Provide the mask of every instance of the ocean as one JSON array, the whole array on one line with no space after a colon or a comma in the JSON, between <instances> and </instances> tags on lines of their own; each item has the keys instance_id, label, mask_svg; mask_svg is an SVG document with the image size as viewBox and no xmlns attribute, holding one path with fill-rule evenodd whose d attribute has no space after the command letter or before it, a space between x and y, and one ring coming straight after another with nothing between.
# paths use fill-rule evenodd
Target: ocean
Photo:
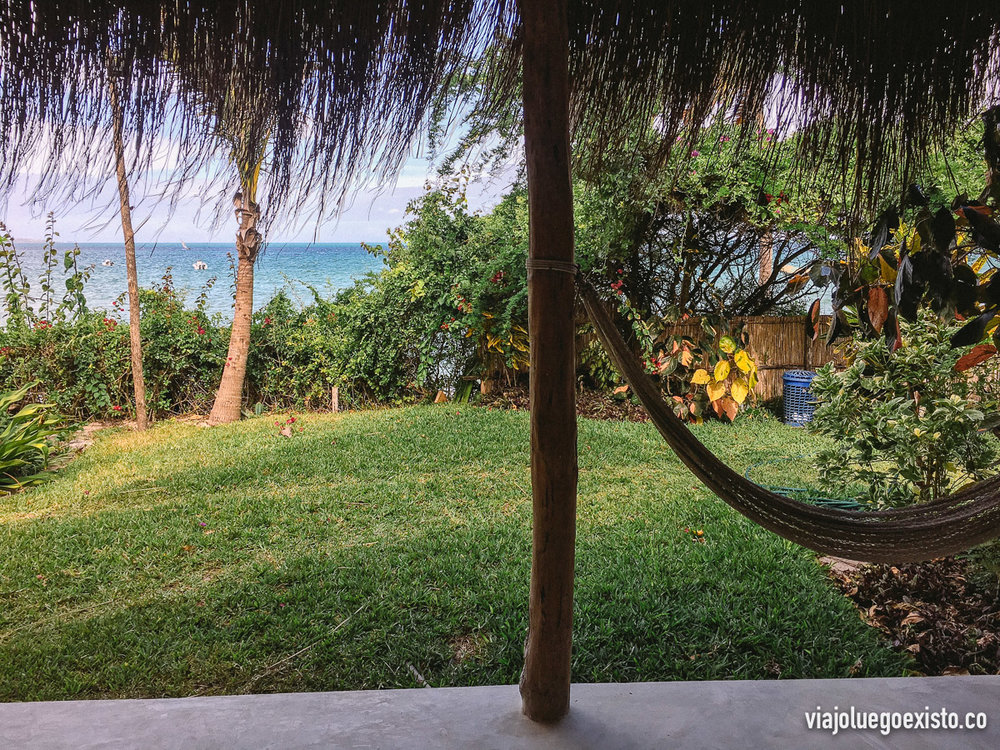
<instances>
[{"instance_id":1,"label":"ocean","mask_svg":"<svg viewBox=\"0 0 1000 750\"><path fill-rule=\"evenodd\" d=\"M383 260L368 253L359 243L274 243L268 245L256 264L254 295L254 309L262 307L281 289L286 289L293 300L306 305L313 297L305 285L313 286L325 297L331 296L369 271L376 271L383 267ZM139 286L148 287L160 283L169 268L176 288L191 305L201 293L210 277L216 282L207 295L206 311L228 317L232 310L233 274L227 252L235 258L235 245L222 243L187 243L187 250L179 243L138 244L136 250ZM127 290L124 244L119 243L80 243L79 266L94 266L84 290L89 308L111 310L112 302ZM43 248L40 243L16 243L34 296L38 292ZM56 290L63 289L62 274L63 251L73 248L73 243L58 242L59 255L55 272ZM194 268L200 262L206 266L205 271Z\"/></svg>"}]
</instances>

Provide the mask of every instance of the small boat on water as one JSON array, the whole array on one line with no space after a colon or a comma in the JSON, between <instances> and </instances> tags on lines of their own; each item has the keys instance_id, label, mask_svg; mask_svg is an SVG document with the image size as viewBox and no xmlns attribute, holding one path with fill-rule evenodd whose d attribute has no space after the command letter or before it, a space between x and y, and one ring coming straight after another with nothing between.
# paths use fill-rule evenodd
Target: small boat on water
<instances>
[{"instance_id":1,"label":"small boat on water","mask_svg":"<svg viewBox=\"0 0 1000 750\"><path fill-rule=\"evenodd\" d=\"M101 265L107 267L114 266L114 262L110 259L104 259Z\"/></svg>"},{"instance_id":2,"label":"small boat on water","mask_svg":"<svg viewBox=\"0 0 1000 750\"><path fill-rule=\"evenodd\" d=\"M188 250L190 249L183 240L182 242L181 240L181 245L183 250Z\"/></svg>"},{"instance_id":3,"label":"small boat on water","mask_svg":"<svg viewBox=\"0 0 1000 750\"><path fill-rule=\"evenodd\" d=\"M192 268L196 270L207 270L208 266L204 261L198 260L192 264Z\"/></svg>"}]
</instances>

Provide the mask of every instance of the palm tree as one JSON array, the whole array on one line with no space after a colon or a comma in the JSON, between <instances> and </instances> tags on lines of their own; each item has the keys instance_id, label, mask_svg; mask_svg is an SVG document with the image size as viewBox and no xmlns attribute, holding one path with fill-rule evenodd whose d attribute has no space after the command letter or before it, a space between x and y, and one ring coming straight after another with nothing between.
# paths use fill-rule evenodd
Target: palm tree
<instances>
[{"instance_id":1,"label":"palm tree","mask_svg":"<svg viewBox=\"0 0 1000 750\"><path fill-rule=\"evenodd\" d=\"M257 197L258 182L267 144L267 133L231 115L217 118L219 135L231 143L230 158L238 173L240 186L232 200L239 229L236 234L237 266L234 314L228 351L219 388L208 421L212 425L228 423L239 420L242 409L242 391L248 360L253 304L254 266L262 245L263 237L257 229L260 213Z\"/></svg>"},{"instance_id":2,"label":"palm tree","mask_svg":"<svg viewBox=\"0 0 1000 750\"><path fill-rule=\"evenodd\" d=\"M131 358L135 403L137 429L141 431L148 427L145 393L140 325L140 306L138 296L138 286L134 236L131 218L131 208L124 153L122 113L116 85L113 80L109 85L112 120L112 142L115 156L122 226L124 238L129 306L129 323Z\"/></svg>"}]
</instances>

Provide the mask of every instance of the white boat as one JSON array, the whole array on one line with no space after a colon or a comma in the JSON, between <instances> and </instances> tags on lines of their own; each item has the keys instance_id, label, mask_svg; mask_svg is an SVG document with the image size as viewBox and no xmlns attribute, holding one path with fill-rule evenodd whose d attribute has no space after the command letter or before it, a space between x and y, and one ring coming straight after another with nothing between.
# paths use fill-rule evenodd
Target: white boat
<instances>
[{"instance_id":1,"label":"white boat","mask_svg":"<svg viewBox=\"0 0 1000 750\"><path fill-rule=\"evenodd\" d=\"M204 261L198 260L192 264L192 268L196 270L207 270L208 266Z\"/></svg>"},{"instance_id":2,"label":"white boat","mask_svg":"<svg viewBox=\"0 0 1000 750\"><path fill-rule=\"evenodd\" d=\"M181 243L180 243L183 249L184 250L188 250L190 249L183 240Z\"/></svg>"},{"instance_id":3,"label":"white boat","mask_svg":"<svg viewBox=\"0 0 1000 750\"><path fill-rule=\"evenodd\" d=\"M113 266L114 262L110 259L106 259L104 260L103 260L101 265L107 267Z\"/></svg>"}]
</instances>

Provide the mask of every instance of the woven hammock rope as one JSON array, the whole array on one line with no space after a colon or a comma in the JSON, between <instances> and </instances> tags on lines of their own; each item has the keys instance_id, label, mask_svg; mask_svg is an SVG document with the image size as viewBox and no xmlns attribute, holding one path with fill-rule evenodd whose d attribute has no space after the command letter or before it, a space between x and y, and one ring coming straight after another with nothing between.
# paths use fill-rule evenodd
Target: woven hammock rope
<instances>
[{"instance_id":1,"label":"woven hammock rope","mask_svg":"<svg viewBox=\"0 0 1000 750\"><path fill-rule=\"evenodd\" d=\"M736 473L699 441L661 397L660 389L644 371L592 286L579 275L576 283L589 317L606 351L649 414L652 422L683 463L718 497L746 517L778 535L817 552L860 561L889 563L918 562L957 553L1000 536L1000 476L993 477L949 495L920 505L881 511L852 511L807 504L772 492Z\"/></svg>"}]
</instances>

